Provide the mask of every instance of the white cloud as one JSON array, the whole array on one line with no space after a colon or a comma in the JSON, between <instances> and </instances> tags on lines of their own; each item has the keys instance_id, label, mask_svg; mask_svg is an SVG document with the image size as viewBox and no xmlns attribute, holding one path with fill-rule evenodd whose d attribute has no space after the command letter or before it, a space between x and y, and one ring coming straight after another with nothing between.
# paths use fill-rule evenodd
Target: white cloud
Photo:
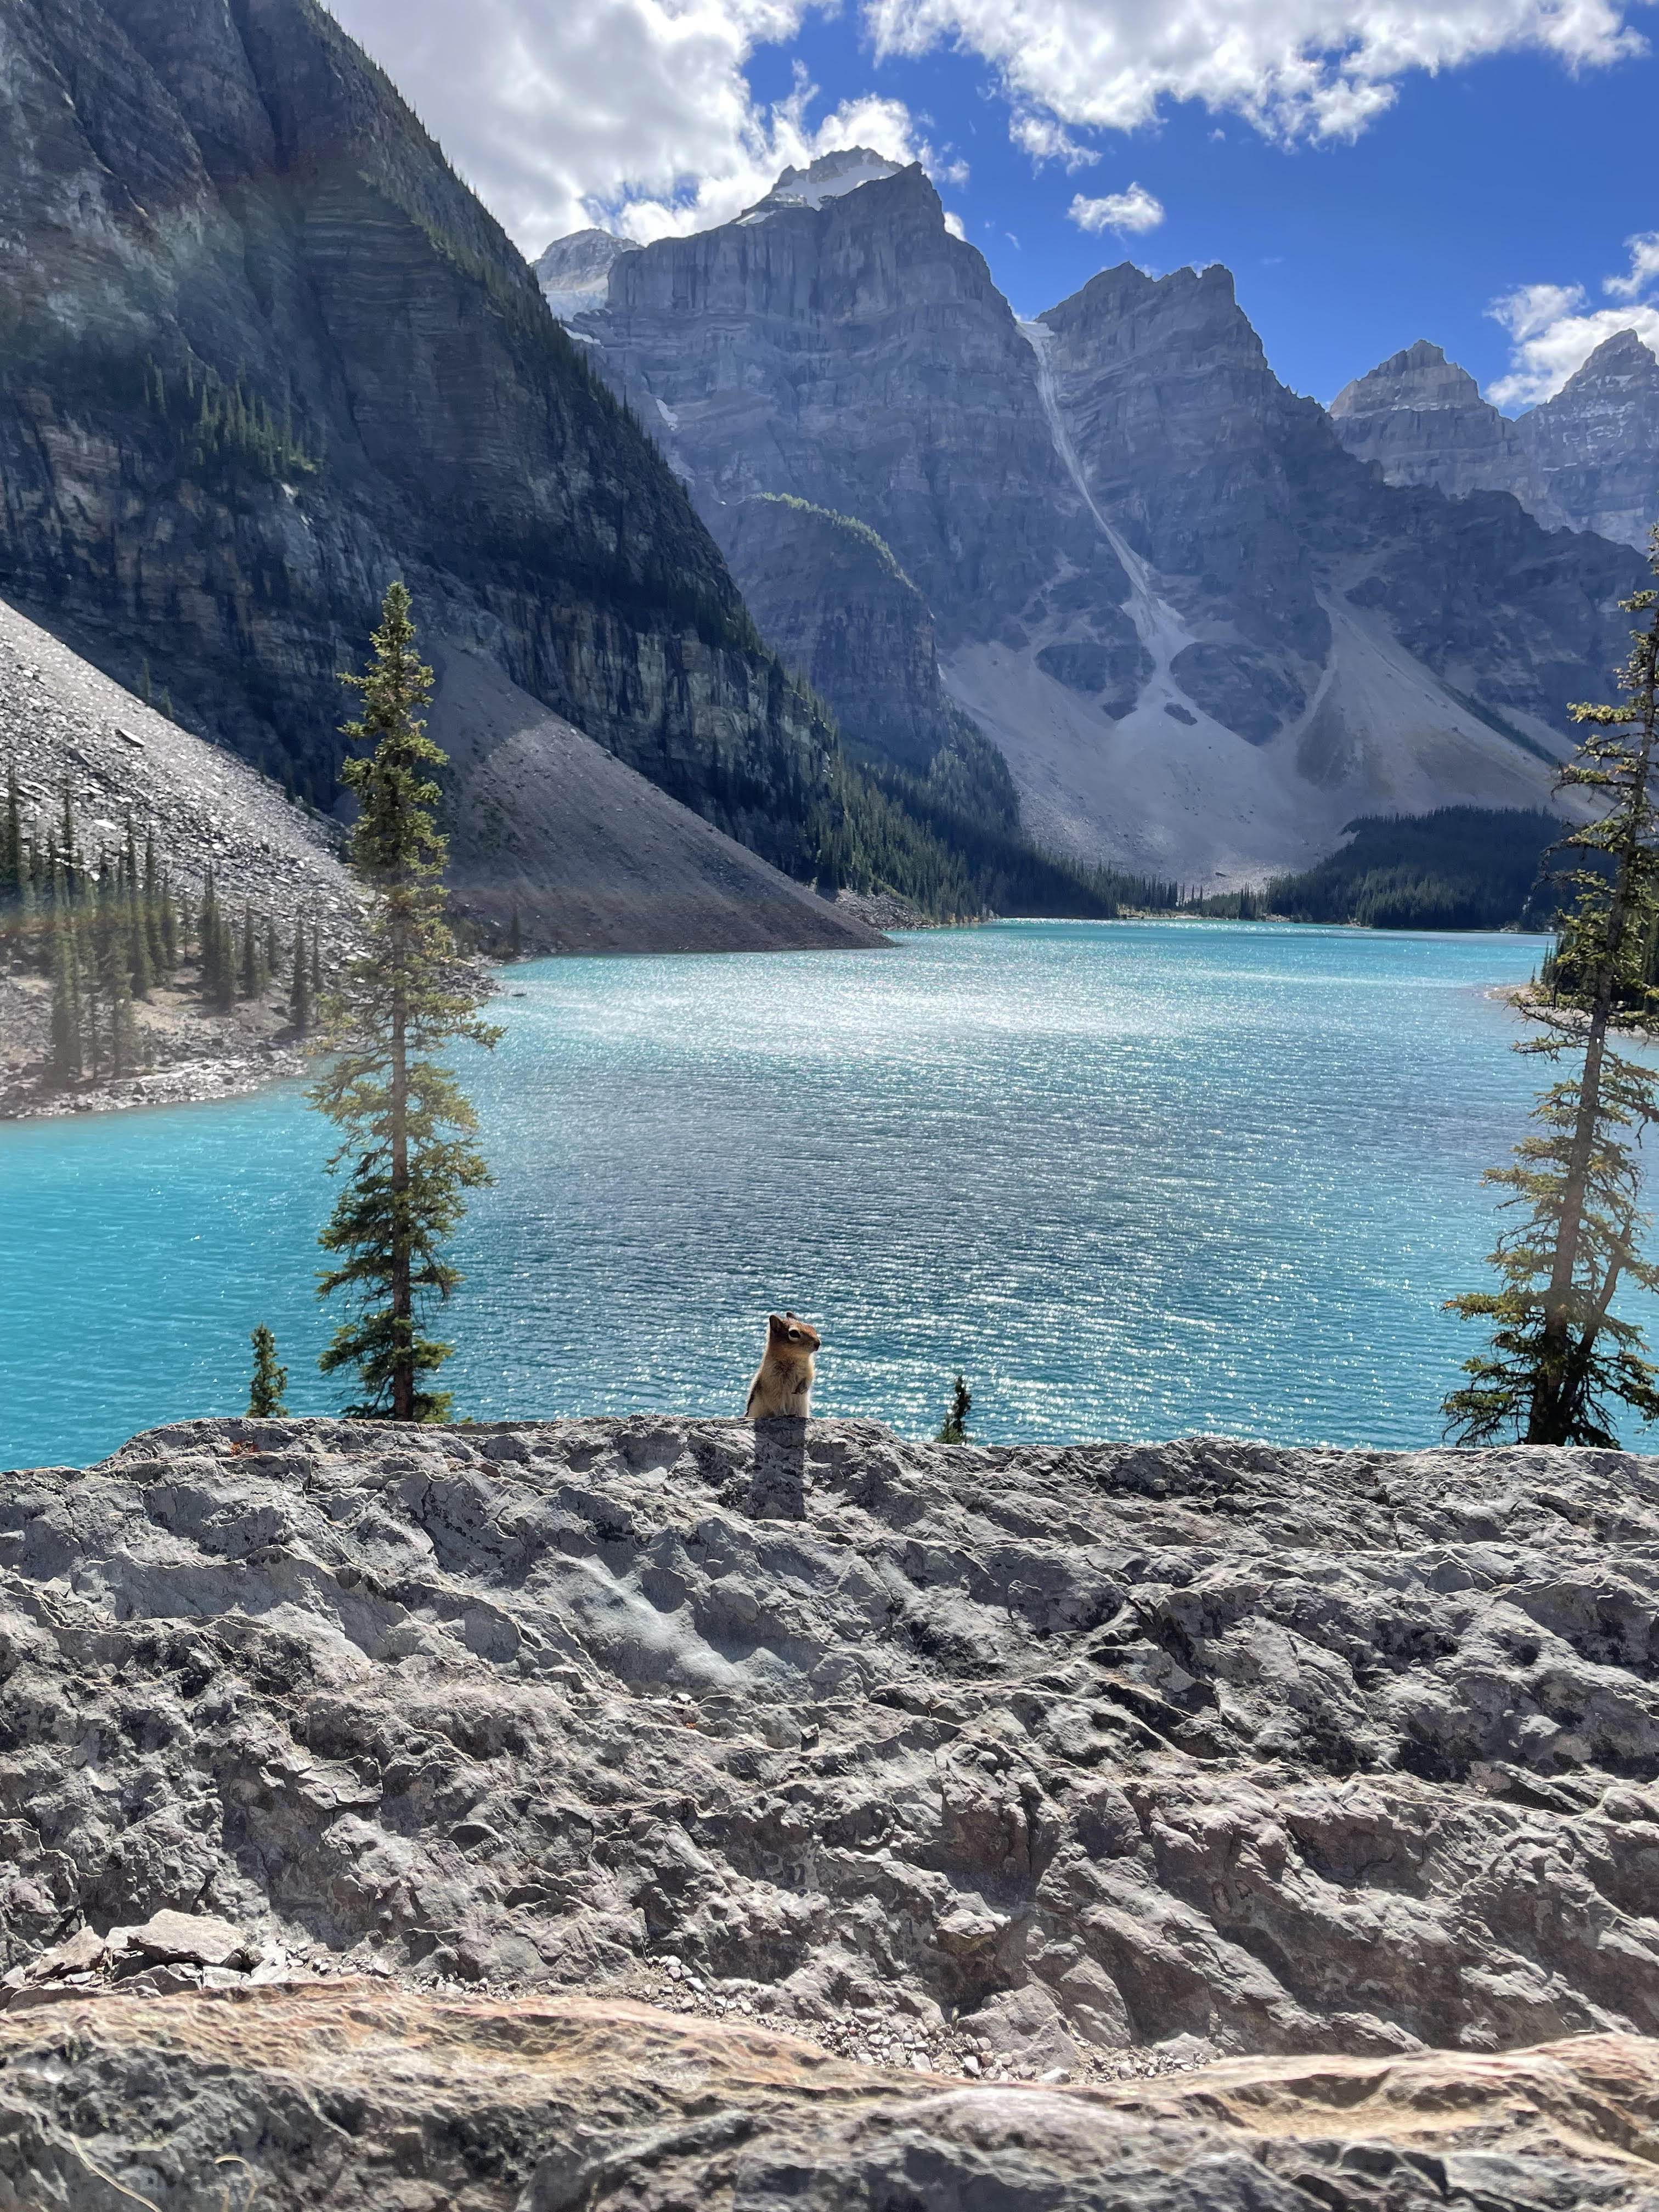
<instances>
[{"instance_id":1,"label":"white cloud","mask_svg":"<svg viewBox=\"0 0 1659 2212\"><path fill-rule=\"evenodd\" d=\"M869 93L813 121L816 92L799 69L790 96L768 107L754 100L744 67L757 44L789 40L799 29L810 0L331 0L336 17L384 66L519 244L532 258L554 237L594 224L642 240L726 222L768 191L781 170L839 147L862 143L897 161L932 158L903 102Z\"/></svg>"},{"instance_id":2,"label":"white cloud","mask_svg":"<svg viewBox=\"0 0 1659 2212\"><path fill-rule=\"evenodd\" d=\"M1160 203L1137 183L1132 182L1126 192L1095 198L1075 195L1067 211L1068 219L1086 232L1096 233L1109 230L1121 234L1142 234L1155 228L1164 221L1165 210Z\"/></svg>"},{"instance_id":3,"label":"white cloud","mask_svg":"<svg viewBox=\"0 0 1659 2212\"><path fill-rule=\"evenodd\" d=\"M1650 349L1659 353L1659 234L1641 234L1626 241L1632 260L1628 273L1603 280L1602 294L1626 304L1591 308L1583 286L1539 283L1522 286L1495 301L1488 312L1508 332L1512 342L1510 372L1488 386L1486 396L1498 407L1512 410L1530 406L1554 396L1601 343L1621 331L1633 330Z\"/></svg>"},{"instance_id":4,"label":"white cloud","mask_svg":"<svg viewBox=\"0 0 1659 2212\"><path fill-rule=\"evenodd\" d=\"M1627 276L1605 279L1602 290L1610 296L1626 300L1638 299L1659 281L1659 232L1636 235L1626 242L1632 257L1632 267Z\"/></svg>"},{"instance_id":5,"label":"white cloud","mask_svg":"<svg viewBox=\"0 0 1659 2212\"><path fill-rule=\"evenodd\" d=\"M1234 111L1273 138L1353 137L1393 102L1398 81L1412 70L1446 69L1516 48L1547 52L1573 68L1608 63L1644 52L1644 41L1623 21L1629 0L866 0L865 15L878 54L921 55L940 45L974 53L995 65L1018 113L1051 118L1060 126L1131 130L1153 121L1165 99L1200 100L1215 112Z\"/></svg>"},{"instance_id":6,"label":"white cloud","mask_svg":"<svg viewBox=\"0 0 1659 2212\"><path fill-rule=\"evenodd\" d=\"M962 219L952 210L945 210L943 216L944 226L949 234L960 240L965 241L966 233Z\"/></svg>"},{"instance_id":7,"label":"white cloud","mask_svg":"<svg viewBox=\"0 0 1659 2212\"><path fill-rule=\"evenodd\" d=\"M815 122L815 96L804 82L775 106L756 100L746 70L757 48L792 41L811 11L834 12L839 0L331 0L339 19L384 64L521 246L536 253L555 235L597 222L641 239L724 221L766 192L781 168L854 142L898 160L933 158L903 101L866 91ZM1392 103L1401 78L1522 48L1549 52L1571 68L1608 64L1645 50L1624 17L1638 0L859 0L876 58L953 47L989 64L1011 107L1010 132L1036 162L1085 167L1097 156L1078 132L1147 125L1168 100L1197 100L1277 139L1352 137Z\"/></svg>"},{"instance_id":8,"label":"white cloud","mask_svg":"<svg viewBox=\"0 0 1659 2212\"><path fill-rule=\"evenodd\" d=\"M1034 166L1039 168L1051 160L1061 162L1068 173L1074 173L1079 168L1097 164L1101 158L1099 151L1078 143L1063 127L1051 118L1028 112L1016 112L1010 120L1009 138L1031 157Z\"/></svg>"}]
</instances>

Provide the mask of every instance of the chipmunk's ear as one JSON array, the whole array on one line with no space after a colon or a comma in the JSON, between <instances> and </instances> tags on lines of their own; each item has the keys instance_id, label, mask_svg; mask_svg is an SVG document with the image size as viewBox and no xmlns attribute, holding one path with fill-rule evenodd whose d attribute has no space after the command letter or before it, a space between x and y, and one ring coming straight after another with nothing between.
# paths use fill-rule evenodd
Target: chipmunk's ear
<instances>
[{"instance_id":1,"label":"chipmunk's ear","mask_svg":"<svg viewBox=\"0 0 1659 2212\"><path fill-rule=\"evenodd\" d=\"M773 1312L769 1315L769 1327L770 1330L781 1333L787 1327L787 1321L784 1316Z\"/></svg>"}]
</instances>

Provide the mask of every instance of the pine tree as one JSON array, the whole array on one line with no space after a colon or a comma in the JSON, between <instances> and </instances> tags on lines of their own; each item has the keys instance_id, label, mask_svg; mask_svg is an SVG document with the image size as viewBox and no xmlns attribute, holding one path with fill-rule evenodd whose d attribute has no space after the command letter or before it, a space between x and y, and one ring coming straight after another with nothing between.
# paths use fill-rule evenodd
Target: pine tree
<instances>
[{"instance_id":1,"label":"pine tree","mask_svg":"<svg viewBox=\"0 0 1659 2212\"><path fill-rule=\"evenodd\" d=\"M159 947L157 965L161 971L171 977L179 965L181 938L184 933L184 919L174 900L168 875L162 871L157 908Z\"/></svg>"},{"instance_id":2,"label":"pine tree","mask_svg":"<svg viewBox=\"0 0 1659 2212\"><path fill-rule=\"evenodd\" d=\"M148 954L153 975L166 972L170 964L167 959L162 921L162 897L153 830L147 831L141 899Z\"/></svg>"},{"instance_id":3,"label":"pine tree","mask_svg":"<svg viewBox=\"0 0 1659 2212\"><path fill-rule=\"evenodd\" d=\"M58 1084L66 1085L78 1080L82 1073L82 1016L78 985L78 967L73 927L67 898L54 886L51 933L51 973L50 1058L52 1073Z\"/></svg>"},{"instance_id":4,"label":"pine tree","mask_svg":"<svg viewBox=\"0 0 1659 2212\"><path fill-rule=\"evenodd\" d=\"M284 1416L288 1411L283 1398L289 1382L289 1370L277 1364L275 1337L267 1325L262 1323L255 1327L250 1336L255 1356L248 1407L249 1418L265 1419Z\"/></svg>"},{"instance_id":5,"label":"pine tree","mask_svg":"<svg viewBox=\"0 0 1659 2212\"><path fill-rule=\"evenodd\" d=\"M125 889L117 866L106 859L101 866L95 914L94 932L100 994L105 1011L111 1073L117 1079L135 1071L137 1053Z\"/></svg>"},{"instance_id":6,"label":"pine tree","mask_svg":"<svg viewBox=\"0 0 1659 2212\"><path fill-rule=\"evenodd\" d=\"M0 941L12 954L23 950L22 910L26 860L21 820L21 795L15 763L8 765L6 811L0 823Z\"/></svg>"},{"instance_id":7,"label":"pine tree","mask_svg":"<svg viewBox=\"0 0 1659 2212\"><path fill-rule=\"evenodd\" d=\"M309 975L312 1006L315 1009L322 997L322 983L320 944L319 933L313 922L310 939L309 958Z\"/></svg>"},{"instance_id":8,"label":"pine tree","mask_svg":"<svg viewBox=\"0 0 1659 2212\"><path fill-rule=\"evenodd\" d=\"M245 907L240 969L240 986L242 997L250 1000L258 998L262 989L258 947L252 908Z\"/></svg>"},{"instance_id":9,"label":"pine tree","mask_svg":"<svg viewBox=\"0 0 1659 2212\"><path fill-rule=\"evenodd\" d=\"M1659 997L1644 975L1645 943L1659 898L1659 814L1652 788L1659 724L1659 592L1649 587L1621 604L1645 619L1619 679L1625 702L1574 706L1571 716L1591 732L1559 778L1559 786L1594 793L1605 811L1562 840L1562 848L1606 856L1601 866L1580 869L1568 878L1577 900L1565 926L1552 992L1533 992L1522 1011L1542 1032L1516 1047L1554 1065L1583 1055L1577 1073L1540 1091L1534 1110L1534 1131L1515 1148L1515 1164L1487 1172L1522 1218L1502 1231L1491 1258L1502 1287L1448 1302L1462 1317L1493 1322L1490 1348L1463 1363L1471 1381L1444 1401L1449 1430L1468 1443L1518 1437L1532 1443L1616 1446L1609 1401L1623 1401L1645 1422L1659 1419L1659 1373L1646 1356L1642 1330L1610 1310L1622 1280L1659 1291L1659 1271L1639 1251L1641 1174L1636 1144L1659 1119L1659 1070L1611 1051L1608 1037L1654 1027ZM1659 574L1659 529L1655 529L1652 565Z\"/></svg>"},{"instance_id":10,"label":"pine tree","mask_svg":"<svg viewBox=\"0 0 1659 2212\"><path fill-rule=\"evenodd\" d=\"M11 902L21 896L24 854L21 811L21 793L15 762L8 765L6 807L3 824L0 826L0 902Z\"/></svg>"},{"instance_id":11,"label":"pine tree","mask_svg":"<svg viewBox=\"0 0 1659 2212\"><path fill-rule=\"evenodd\" d=\"M967 1422L973 1404L972 1393L963 1376L959 1373L954 1378L951 1406L935 1440L942 1443L960 1444L969 1441Z\"/></svg>"},{"instance_id":12,"label":"pine tree","mask_svg":"<svg viewBox=\"0 0 1659 2212\"><path fill-rule=\"evenodd\" d=\"M447 1419L451 1396L426 1386L453 1348L422 1333L422 1308L450 1295L460 1279L442 1249L465 1210L465 1193L491 1179L475 1143L476 1116L451 1072L431 1055L457 1038L490 1047L501 1032L480 1020L483 994L459 960L445 916L441 876L447 847L431 813L441 795L432 775L446 761L418 718L434 679L417 658L406 587L396 582L387 590L368 673L345 679L362 695L362 714L343 733L373 753L347 759L341 777L360 805L350 851L353 871L368 896L367 951L349 965L326 1009L327 1069L309 1096L343 1134L330 1171L349 1176L319 1241L339 1261L321 1278L320 1296L346 1292L357 1310L321 1357L325 1372L356 1368L364 1395L354 1413L409 1421Z\"/></svg>"},{"instance_id":13,"label":"pine tree","mask_svg":"<svg viewBox=\"0 0 1659 2212\"><path fill-rule=\"evenodd\" d=\"M512 909L507 945L508 957L517 960L522 954L522 933L519 910L515 902Z\"/></svg>"},{"instance_id":14,"label":"pine tree","mask_svg":"<svg viewBox=\"0 0 1659 2212\"><path fill-rule=\"evenodd\" d=\"M141 1000L148 999L154 982L149 932L146 923L133 828L130 816L127 820L124 878L125 915L131 995Z\"/></svg>"},{"instance_id":15,"label":"pine tree","mask_svg":"<svg viewBox=\"0 0 1659 2212\"><path fill-rule=\"evenodd\" d=\"M309 969L306 960L303 923L296 920L289 1010L290 1023L297 1037L305 1037L311 1029L313 1004Z\"/></svg>"},{"instance_id":16,"label":"pine tree","mask_svg":"<svg viewBox=\"0 0 1659 2212\"><path fill-rule=\"evenodd\" d=\"M282 963L282 951L275 920L267 917L264 940L261 958L261 965L263 978L262 989L268 988L270 981L279 975Z\"/></svg>"}]
</instances>

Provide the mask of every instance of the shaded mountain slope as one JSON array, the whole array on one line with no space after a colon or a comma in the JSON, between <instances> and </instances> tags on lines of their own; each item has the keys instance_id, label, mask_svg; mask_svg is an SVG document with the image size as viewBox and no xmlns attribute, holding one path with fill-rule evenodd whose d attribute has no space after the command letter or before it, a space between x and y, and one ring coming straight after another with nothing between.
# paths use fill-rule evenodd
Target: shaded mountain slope
<instances>
[{"instance_id":1,"label":"shaded mountain slope","mask_svg":"<svg viewBox=\"0 0 1659 2212\"><path fill-rule=\"evenodd\" d=\"M667 466L580 361L524 263L374 65L308 0L7 0L0 40L0 587L128 684L145 659L183 716L331 799L341 710L336 670L356 663L386 581L405 575L428 635L477 647L526 690L637 769L787 866L803 863L802 823L829 775L828 732L757 643L722 561Z\"/></svg>"},{"instance_id":2,"label":"shaded mountain slope","mask_svg":"<svg viewBox=\"0 0 1659 2212\"><path fill-rule=\"evenodd\" d=\"M429 732L451 755L451 904L479 927L486 942L499 945L516 921L526 952L772 951L879 945L884 940L851 915L782 873L673 799L516 686L476 650L441 649ZM539 835L527 824L556 824L552 835Z\"/></svg>"}]
</instances>

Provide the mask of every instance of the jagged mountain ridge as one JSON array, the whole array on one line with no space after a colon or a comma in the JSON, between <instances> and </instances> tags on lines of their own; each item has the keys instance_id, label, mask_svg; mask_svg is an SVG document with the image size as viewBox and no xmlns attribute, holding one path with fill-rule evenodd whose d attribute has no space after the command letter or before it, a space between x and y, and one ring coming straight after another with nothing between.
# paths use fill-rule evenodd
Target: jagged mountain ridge
<instances>
[{"instance_id":1,"label":"jagged mountain ridge","mask_svg":"<svg viewBox=\"0 0 1659 2212\"><path fill-rule=\"evenodd\" d=\"M430 640L481 653L542 704L771 860L802 865L804 823L830 774L831 733L758 643L723 561L673 476L550 317L531 271L378 70L311 0L6 0L0 55L0 590L119 680L134 684L145 660L182 717L332 799L343 708L336 671L359 663L385 583L403 574Z\"/></svg>"},{"instance_id":2,"label":"jagged mountain ridge","mask_svg":"<svg viewBox=\"0 0 1659 2212\"><path fill-rule=\"evenodd\" d=\"M1428 483L1455 496L1477 489L1509 491L1546 527L1588 531L1644 550L1659 513L1659 361L1632 329L1603 340L1557 395L1510 421L1482 397L1474 379L1429 341L1420 340L1343 388L1329 410L1344 443L1355 455L1376 464L1389 483Z\"/></svg>"},{"instance_id":3,"label":"jagged mountain ridge","mask_svg":"<svg viewBox=\"0 0 1659 2212\"><path fill-rule=\"evenodd\" d=\"M1029 325L1018 323L977 251L949 235L933 188L915 167L811 207L798 203L626 253L613 264L605 304L571 322L662 444L706 518L758 493L787 494L853 517L882 536L934 614L946 687L1010 760L1029 826L1054 846L1147 873L1227 883L1309 862L1361 811L1540 803L1547 791L1567 700L1599 690L1623 645L1615 600L1640 578L1629 556L1592 538L1552 539L1507 498L1450 503L1436 492L1388 486L1345 450L1324 411L1277 383L1223 270L1152 280L1126 264Z\"/></svg>"}]
</instances>

